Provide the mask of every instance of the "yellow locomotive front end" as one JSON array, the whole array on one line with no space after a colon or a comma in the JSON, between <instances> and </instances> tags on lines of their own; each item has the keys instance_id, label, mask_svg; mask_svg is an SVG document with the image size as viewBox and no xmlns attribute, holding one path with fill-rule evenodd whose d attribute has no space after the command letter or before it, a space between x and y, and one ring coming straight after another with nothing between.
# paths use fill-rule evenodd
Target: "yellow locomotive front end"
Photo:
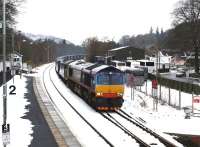
<instances>
[{"instance_id":1,"label":"yellow locomotive front end","mask_svg":"<svg viewBox=\"0 0 200 147\"><path fill-rule=\"evenodd\" d=\"M96 105L96 109L99 110L114 110L118 109L122 106L124 99L123 101L124 85L124 75L120 70L114 69L115 70L103 71L101 72L96 75L96 82L95 91Z\"/></svg>"}]
</instances>

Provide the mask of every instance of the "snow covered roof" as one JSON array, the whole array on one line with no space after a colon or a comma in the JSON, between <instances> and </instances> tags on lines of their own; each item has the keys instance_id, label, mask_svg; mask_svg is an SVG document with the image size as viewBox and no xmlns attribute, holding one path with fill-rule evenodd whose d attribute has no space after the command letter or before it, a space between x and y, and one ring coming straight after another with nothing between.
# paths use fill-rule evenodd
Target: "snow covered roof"
<instances>
[{"instance_id":1,"label":"snow covered roof","mask_svg":"<svg viewBox=\"0 0 200 147\"><path fill-rule=\"evenodd\" d=\"M150 57L150 60L154 62L158 62L156 61L159 60L157 61L164 64L165 63L169 64L171 61L171 56L160 56L162 57L158 57L160 58L158 59L155 57Z\"/></svg>"},{"instance_id":2,"label":"snow covered roof","mask_svg":"<svg viewBox=\"0 0 200 147\"><path fill-rule=\"evenodd\" d=\"M131 46L122 46L124 47L115 48L108 51L115 51L123 49L130 47Z\"/></svg>"},{"instance_id":3,"label":"snow covered roof","mask_svg":"<svg viewBox=\"0 0 200 147\"><path fill-rule=\"evenodd\" d=\"M135 61L142 62L155 62L153 61L144 59L142 60L137 60Z\"/></svg>"},{"instance_id":4,"label":"snow covered roof","mask_svg":"<svg viewBox=\"0 0 200 147\"><path fill-rule=\"evenodd\" d=\"M14 51L14 53L9 54L11 55L16 54L17 56L22 57L23 55L16 51Z\"/></svg>"},{"instance_id":5,"label":"snow covered roof","mask_svg":"<svg viewBox=\"0 0 200 147\"><path fill-rule=\"evenodd\" d=\"M111 62L120 63L124 63L126 62L115 60L111 60Z\"/></svg>"}]
</instances>

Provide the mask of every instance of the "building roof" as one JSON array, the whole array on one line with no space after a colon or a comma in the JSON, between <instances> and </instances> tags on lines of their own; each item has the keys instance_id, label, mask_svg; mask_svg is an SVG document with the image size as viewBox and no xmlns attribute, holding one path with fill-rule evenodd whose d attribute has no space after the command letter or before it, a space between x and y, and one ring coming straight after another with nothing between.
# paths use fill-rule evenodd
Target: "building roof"
<instances>
[{"instance_id":1,"label":"building roof","mask_svg":"<svg viewBox=\"0 0 200 147\"><path fill-rule=\"evenodd\" d=\"M126 62L115 60L111 60L111 62L118 63L124 63Z\"/></svg>"},{"instance_id":2,"label":"building roof","mask_svg":"<svg viewBox=\"0 0 200 147\"><path fill-rule=\"evenodd\" d=\"M127 48L131 47L129 46L122 46L124 47L115 48L108 51L115 51Z\"/></svg>"},{"instance_id":3,"label":"building roof","mask_svg":"<svg viewBox=\"0 0 200 147\"><path fill-rule=\"evenodd\" d=\"M15 51L12 53L10 54L15 54L21 57L23 56L23 55L16 51Z\"/></svg>"}]
</instances>

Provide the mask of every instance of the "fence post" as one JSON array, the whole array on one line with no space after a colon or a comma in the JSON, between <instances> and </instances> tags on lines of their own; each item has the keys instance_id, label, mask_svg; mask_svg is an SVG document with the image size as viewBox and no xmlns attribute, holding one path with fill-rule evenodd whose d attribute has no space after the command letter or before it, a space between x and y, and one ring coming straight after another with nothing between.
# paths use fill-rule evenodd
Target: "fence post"
<instances>
[{"instance_id":1,"label":"fence post","mask_svg":"<svg viewBox=\"0 0 200 147\"><path fill-rule=\"evenodd\" d=\"M131 99L132 101L132 96L133 98L132 93L132 87L130 88L131 90Z\"/></svg>"},{"instance_id":2,"label":"fence post","mask_svg":"<svg viewBox=\"0 0 200 147\"><path fill-rule=\"evenodd\" d=\"M181 89L179 85L179 109L181 109Z\"/></svg>"},{"instance_id":3,"label":"fence post","mask_svg":"<svg viewBox=\"0 0 200 147\"><path fill-rule=\"evenodd\" d=\"M161 100L161 83L159 86L159 100Z\"/></svg>"},{"instance_id":4,"label":"fence post","mask_svg":"<svg viewBox=\"0 0 200 147\"><path fill-rule=\"evenodd\" d=\"M192 90L192 113L194 113L194 106L193 102L194 94Z\"/></svg>"},{"instance_id":5,"label":"fence post","mask_svg":"<svg viewBox=\"0 0 200 147\"><path fill-rule=\"evenodd\" d=\"M168 105L170 105L171 101L171 97L170 86L169 89L169 98Z\"/></svg>"},{"instance_id":6,"label":"fence post","mask_svg":"<svg viewBox=\"0 0 200 147\"><path fill-rule=\"evenodd\" d=\"M146 79L146 83L145 86L146 84L145 93L147 97L147 81Z\"/></svg>"}]
</instances>

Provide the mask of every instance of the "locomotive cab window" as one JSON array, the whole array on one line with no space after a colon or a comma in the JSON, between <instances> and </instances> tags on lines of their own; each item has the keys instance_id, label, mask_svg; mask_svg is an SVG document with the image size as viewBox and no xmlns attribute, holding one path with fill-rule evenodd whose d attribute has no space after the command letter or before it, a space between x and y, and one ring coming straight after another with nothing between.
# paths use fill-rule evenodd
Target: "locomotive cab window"
<instances>
[{"instance_id":1,"label":"locomotive cab window","mask_svg":"<svg viewBox=\"0 0 200 147\"><path fill-rule=\"evenodd\" d=\"M119 85L123 84L123 73L114 73L110 72L110 73L103 72L98 74L97 73L96 84L99 85Z\"/></svg>"},{"instance_id":2,"label":"locomotive cab window","mask_svg":"<svg viewBox=\"0 0 200 147\"><path fill-rule=\"evenodd\" d=\"M109 74L107 73L101 73L97 74L97 82L95 82L99 85L109 85Z\"/></svg>"},{"instance_id":3,"label":"locomotive cab window","mask_svg":"<svg viewBox=\"0 0 200 147\"><path fill-rule=\"evenodd\" d=\"M123 74L121 73L113 73L110 75L110 79L112 80L110 80L112 85L118 85L123 84Z\"/></svg>"}]
</instances>

